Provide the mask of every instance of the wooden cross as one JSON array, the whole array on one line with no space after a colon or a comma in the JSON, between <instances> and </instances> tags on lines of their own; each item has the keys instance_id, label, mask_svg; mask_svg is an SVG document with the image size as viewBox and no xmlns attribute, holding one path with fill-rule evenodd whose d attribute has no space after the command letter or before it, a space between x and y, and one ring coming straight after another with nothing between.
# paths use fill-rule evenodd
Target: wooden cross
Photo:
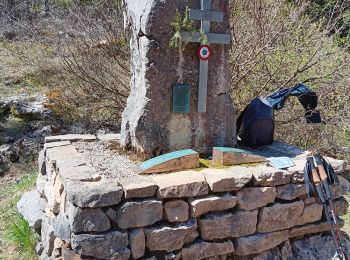
<instances>
[{"instance_id":1,"label":"wooden cross","mask_svg":"<svg viewBox=\"0 0 350 260\"><path fill-rule=\"evenodd\" d=\"M231 44L231 34L224 34L210 33L211 22L223 22L224 16L224 12L214 11L211 10L211 0L201 0L201 9L190 9L190 19L195 20L201 20L201 31L206 34L209 44ZM200 60L199 79L198 102L198 112L206 112L207 95L208 73L208 60ZM201 34L198 32L194 33L188 32L182 32L181 37L184 42L200 42Z\"/></svg>"}]
</instances>

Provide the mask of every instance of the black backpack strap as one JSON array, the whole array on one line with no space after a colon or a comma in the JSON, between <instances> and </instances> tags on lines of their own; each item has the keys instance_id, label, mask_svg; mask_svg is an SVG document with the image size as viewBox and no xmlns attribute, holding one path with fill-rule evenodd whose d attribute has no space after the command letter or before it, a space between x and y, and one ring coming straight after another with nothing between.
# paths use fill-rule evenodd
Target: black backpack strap
<instances>
[{"instance_id":1,"label":"black backpack strap","mask_svg":"<svg viewBox=\"0 0 350 260\"><path fill-rule=\"evenodd\" d=\"M312 182L311 181L312 170L311 166L313 162L312 163L313 158L312 157L308 157L306 163L304 167L304 179L307 193L308 197L311 197L314 193L314 187Z\"/></svg>"},{"instance_id":2,"label":"black backpack strap","mask_svg":"<svg viewBox=\"0 0 350 260\"><path fill-rule=\"evenodd\" d=\"M332 185L333 184L339 184L339 180L338 177L333 168L330 164L325 158L321 156L321 158L322 162L327 174L328 179L328 183Z\"/></svg>"},{"instance_id":3,"label":"black backpack strap","mask_svg":"<svg viewBox=\"0 0 350 260\"><path fill-rule=\"evenodd\" d=\"M240 114L236 121L236 135L238 135L242 124L243 122L243 118L246 111L249 105L249 103Z\"/></svg>"}]
</instances>

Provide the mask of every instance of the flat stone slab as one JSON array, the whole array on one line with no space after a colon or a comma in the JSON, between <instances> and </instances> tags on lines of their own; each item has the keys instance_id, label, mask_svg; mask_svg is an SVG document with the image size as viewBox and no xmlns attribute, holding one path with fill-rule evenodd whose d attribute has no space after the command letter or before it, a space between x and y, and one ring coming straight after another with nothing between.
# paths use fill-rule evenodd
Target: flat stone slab
<instances>
[{"instance_id":1,"label":"flat stone slab","mask_svg":"<svg viewBox=\"0 0 350 260\"><path fill-rule=\"evenodd\" d=\"M301 237L307 234L313 234L328 231L330 228L328 222L324 221L326 222L321 222L313 223L301 226L297 226L290 229L289 237L292 238L297 237Z\"/></svg>"},{"instance_id":2,"label":"flat stone slab","mask_svg":"<svg viewBox=\"0 0 350 260\"><path fill-rule=\"evenodd\" d=\"M236 204L237 202L237 198L228 193L221 196L210 196L203 198L196 199L192 199L190 200L191 210L191 216L194 217L198 217L206 213L213 211L221 211L233 208Z\"/></svg>"},{"instance_id":3,"label":"flat stone slab","mask_svg":"<svg viewBox=\"0 0 350 260\"><path fill-rule=\"evenodd\" d=\"M119 142L120 140L120 134L100 134L102 135L97 135L97 139L100 141L108 143L113 142Z\"/></svg>"},{"instance_id":4,"label":"flat stone slab","mask_svg":"<svg viewBox=\"0 0 350 260\"><path fill-rule=\"evenodd\" d=\"M266 166L260 166L252 168L253 177L255 178L254 186L276 186L290 183L291 179L291 175L288 171L276 169L277 168Z\"/></svg>"},{"instance_id":5,"label":"flat stone slab","mask_svg":"<svg viewBox=\"0 0 350 260\"><path fill-rule=\"evenodd\" d=\"M195 219L188 220L190 221L173 226L166 226L147 228L144 230L146 237L146 245L149 250L154 251L162 251L171 252L175 250L180 249L186 244L193 242L199 234L198 235L197 228L197 223Z\"/></svg>"},{"instance_id":6,"label":"flat stone slab","mask_svg":"<svg viewBox=\"0 0 350 260\"><path fill-rule=\"evenodd\" d=\"M154 176L153 179L158 186L158 192L157 194L159 198L173 198L190 197L194 197L208 194L208 186L205 180L204 176L201 172L191 171L182 171L184 172L179 172L162 175Z\"/></svg>"},{"instance_id":7,"label":"flat stone slab","mask_svg":"<svg viewBox=\"0 0 350 260\"><path fill-rule=\"evenodd\" d=\"M173 201L169 201L164 204L164 215L168 222L183 222L188 220L189 218L189 206L187 202L183 200L171 200Z\"/></svg>"},{"instance_id":8,"label":"flat stone slab","mask_svg":"<svg viewBox=\"0 0 350 260\"><path fill-rule=\"evenodd\" d=\"M250 168L244 167L236 166L226 169L205 169L201 171L204 175L207 182L212 192L222 192L233 191L241 189L245 185L251 181L252 177L252 172Z\"/></svg>"},{"instance_id":9,"label":"flat stone slab","mask_svg":"<svg viewBox=\"0 0 350 260\"><path fill-rule=\"evenodd\" d=\"M145 174L160 173L178 171L182 170L198 168L199 166L199 153L191 149L187 149L166 154L156 157L144 162L137 167L137 172L140 174Z\"/></svg>"},{"instance_id":10,"label":"flat stone slab","mask_svg":"<svg viewBox=\"0 0 350 260\"><path fill-rule=\"evenodd\" d=\"M216 213L208 214L205 218L199 219L199 225L201 233L201 237L206 240L211 240L228 238L232 238L250 235L254 234L256 231L256 229L258 210L252 211L240 211L233 213Z\"/></svg>"},{"instance_id":11,"label":"flat stone slab","mask_svg":"<svg viewBox=\"0 0 350 260\"><path fill-rule=\"evenodd\" d=\"M131 254L134 259L137 259L143 256L145 252L145 235L143 229L134 229L128 233L129 237L129 245L131 250Z\"/></svg>"},{"instance_id":12,"label":"flat stone slab","mask_svg":"<svg viewBox=\"0 0 350 260\"><path fill-rule=\"evenodd\" d=\"M304 203L301 201L297 201L297 202L285 204L276 203L270 207L265 207L260 210L259 214L259 218L257 228L257 232L264 233L277 231L290 228L295 226L301 215L304 209Z\"/></svg>"},{"instance_id":13,"label":"flat stone slab","mask_svg":"<svg viewBox=\"0 0 350 260\"><path fill-rule=\"evenodd\" d=\"M221 255L232 254L235 250L232 241L215 242L211 243L210 242L200 241L201 242L196 242L190 245L191 246L184 247L181 251L182 259L185 260L206 259L217 256Z\"/></svg>"},{"instance_id":14,"label":"flat stone slab","mask_svg":"<svg viewBox=\"0 0 350 260\"><path fill-rule=\"evenodd\" d=\"M303 225L309 223L315 222L321 220L323 211L323 207L322 204L314 203L313 204L307 205L305 205L303 212L299 219L297 220L296 225L298 226Z\"/></svg>"},{"instance_id":15,"label":"flat stone slab","mask_svg":"<svg viewBox=\"0 0 350 260\"><path fill-rule=\"evenodd\" d=\"M278 199L287 200L293 200L299 197L305 196L307 193L305 184L285 184L287 185L278 186L277 189L277 197Z\"/></svg>"},{"instance_id":16,"label":"flat stone slab","mask_svg":"<svg viewBox=\"0 0 350 260\"><path fill-rule=\"evenodd\" d=\"M74 142L81 141L94 141L97 139L95 135L87 134L66 134L68 135L63 135L51 136L45 137L45 143L57 142L66 141Z\"/></svg>"},{"instance_id":17,"label":"flat stone slab","mask_svg":"<svg viewBox=\"0 0 350 260\"><path fill-rule=\"evenodd\" d=\"M285 241L289 239L289 231L287 230L272 233L262 234L256 234L251 236L238 238L235 242L236 248L235 254L241 256L245 256L254 254L258 254L265 251L273 248Z\"/></svg>"},{"instance_id":18,"label":"flat stone slab","mask_svg":"<svg viewBox=\"0 0 350 260\"><path fill-rule=\"evenodd\" d=\"M47 149L57 147L69 145L72 143L69 141L58 141L60 142L55 142L45 143L44 145L44 149Z\"/></svg>"},{"instance_id":19,"label":"flat stone slab","mask_svg":"<svg viewBox=\"0 0 350 260\"><path fill-rule=\"evenodd\" d=\"M238 205L240 209L248 210L252 210L257 208L262 207L270 203L273 203L277 195L275 187L254 187L250 188L246 188L239 191L238 191L236 195L238 200Z\"/></svg>"},{"instance_id":20,"label":"flat stone slab","mask_svg":"<svg viewBox=\"0 0 350 260\"><path fill-rule=\"evenodd\" d=\"M120 228L125 229L133 227L142 227L146 226L151 225L162 219L163 214L163 210L162 201L153 199L148 200L126 202L120 206L117 210L117 223Z\"/></svg>"},{"instance_id":21,"label":"flat stone slab","mask_svg":"<svg viewBox=\"0 0 350 260\"><path fill-rule=\"evenodd\" d=\"M261 156L245 150L235 148L221 147L214 147L213 150L213 157L212 159L214 164L220 166L225 166L242 164L247 163L254 163L265 162L266 160L265 158Z\"/></svg>"},{"instance_id":22,"label":"flat stone slab","mask_svg":"<svg viewBox=\"0 0 350 260\"><path fill-rule=\"evenodd\" d=\"M85 159L80 155L78 155L78 156L62 158L63 159L57 159L56 162L56 167L58 171L61 167L74 167L83 166L87 165L87 163Z\"/></svg>"},{"instance_id":23,"label":"flat stone slab","mask_svg":"<svg viewBox=\"0 0 350 260\"><path fill-rule=\"evenodd\" d=\"M81 255L86 256L94 257L100 259L113 259L113 257L117 257L115 259L125 260L130 258L130 251L127 247L128 243L128 236L126 232L113 231L97 234L72 234L72 247L75 252Z\"/></svg>"},{"instance_id":24,"label":"flat stone slab","mask_svg":"<svg viewBox=\"0 0 350 260\"><path fill-rule=\"evenodd\" d=\"M119 183L115 181L103 180L96 182L85 182L79 181L69 180L64 183L64 187L67 194L68 200L73 204L79 207L84 207L95 208L116 205L122 200L123 190Z\"/></svg>"},{"instance_id":25,"label":"flat stone slab","mask_svg":"<svg viewBox=\"0 0 350 260\"><path fill-rule=\"evenodd\" d=\"M98 181L102 178L101 177L94 168L87 166L80 166L76 167L60 167L58 170L60 176L63 182L67 181L68 180L75 180L89 182L93 182Z\"/></svg>"},{"instance_id":26,"label":"flat stone slab","mask_svg":"<svg viewBox=\"0 0 350 260\"><path fill-rule=\"evenodd\" d=\"M278 141L274 141L273 145L265 146L264 145L263 149L256 150L247 148L246 149L262 156L267 158L270 157L280 157L282 156L292 158L303 155L306 151L299 148L295 146L291 145Z\"/></svg>"},{"instance_id":27,"label":"flat stone slab","mask_svg":"<svg viewBox=\"0 0 350 260\"><path fill-rule=\"evenodd\" d=\"M79 157L79 154L75 147L72 145L67 145L65 146L61 146L50 148L46 150L46 161L57 160L62 159Z\"/></svg>"},{"instance_id":28,"label":"flat stone slab","mask_svg":"<svg viewBox=\"0 0 350 260\"><path fill-rule=\"evenodd\" d=\"M70 224L71 231L74 233L79 233L100 232L108 231L111 227L109 220L106 214L99 208L90 208L82 209L71 204L68 204L68 216Z\"/></svg>"},{"instance_id":29,"label":"flat stone slab","mask_svg":"<svg viewBox=\"0 0 350 260\"><path fill-rule=\"evenodd\" d=\"M119 181L122 186L124 191L124 195L126 199L131 198L140 198L151 197L155 195L157 190L157 186L156 184L151 177L137 176L133 176L128 178L122 179Z\"/></svg>"}]
</instances>

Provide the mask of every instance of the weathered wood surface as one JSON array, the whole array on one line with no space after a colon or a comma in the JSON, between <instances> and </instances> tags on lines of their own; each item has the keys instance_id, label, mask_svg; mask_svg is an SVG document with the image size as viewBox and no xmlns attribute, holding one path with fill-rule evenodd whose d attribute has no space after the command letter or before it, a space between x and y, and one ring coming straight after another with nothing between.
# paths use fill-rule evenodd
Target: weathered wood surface
<instances>
[{"instance_id":1,"label":"weathered wood surface","mask_svg":"<svg viewBox=\"0 0 350 260\"><path fill-rule=\"evenodd\" d=\"M220 147L214 147L213 150L213 159L212 159L214 164L220 166L225 166L242 164L247 163L253 163L264 162L267 160L263 157L258 155L256 155L248 151L243 150L234 148Z\"/></svg>"},{"instance_id":2,"label":"weathered wood surface","mask_svg":"<svg viewBox=\"0 0 350 260\"><path fill-rule=\"evenodd\" d=\"M138 166L137 172L141 174L163 173L188 169L193 169L199 167L199 153L190 149L186 149L188 150L183 150L174 152L159 156L144 162Z\"/></svg>"}]
</instances>

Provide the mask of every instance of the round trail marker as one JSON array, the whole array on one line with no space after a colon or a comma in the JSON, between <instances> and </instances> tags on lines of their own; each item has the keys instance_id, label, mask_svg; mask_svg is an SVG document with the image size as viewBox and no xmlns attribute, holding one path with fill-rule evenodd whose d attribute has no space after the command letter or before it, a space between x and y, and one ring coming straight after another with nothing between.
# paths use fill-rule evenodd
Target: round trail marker
<instances>
[{"instance_id":1,"label":"round trail marker","mask_svg":"<svg viewBox=\"0 0 350 260\"><path fill-rule=\"evenodd\" d=\"M198 50L198 55L201 61L202 60L208 60L210 58L211 54L211 50L209 46L207 45L201 45Z\"/></svg>"}]
</instances>

